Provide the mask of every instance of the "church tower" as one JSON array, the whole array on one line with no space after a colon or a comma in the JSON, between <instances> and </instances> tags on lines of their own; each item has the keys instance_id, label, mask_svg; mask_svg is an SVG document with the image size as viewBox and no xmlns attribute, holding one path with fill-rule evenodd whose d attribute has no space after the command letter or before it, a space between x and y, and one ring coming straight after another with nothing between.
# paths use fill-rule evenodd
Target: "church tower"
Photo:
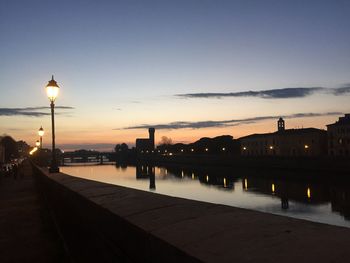
<instances>
[{"instance_id":1,"label":"church tower","mask_svg":"<svg viewBox=\"0 0 350 263\"><path fill-rule=\"evenodd\" d=\"M280 131L284 131L285 129L285 121L281 118L280 117L277 123L279 133Z\"/></svg>"}]
</instances>

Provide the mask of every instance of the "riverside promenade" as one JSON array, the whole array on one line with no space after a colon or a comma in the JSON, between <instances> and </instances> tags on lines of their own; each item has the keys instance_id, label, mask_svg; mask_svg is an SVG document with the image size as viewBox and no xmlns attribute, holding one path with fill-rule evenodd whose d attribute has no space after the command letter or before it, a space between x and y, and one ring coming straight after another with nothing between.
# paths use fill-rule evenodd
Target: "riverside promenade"
<instances>
[{"instance_id":1,"label":"riverside promenade","mask_svg":"<svg viewBox=\"0 0 350 263\"><path fill-rule=\"evenodd\" d=\"M58 235L48 209L36 189L30 164L25 162L16 178L11 176L0 178L0 262L5 263L9 262L13 263L20 262L70 262L66 258L62 243Z\"/></svg>"},{"instance_id":2,"label":"riverside promenade","mask_svg":"<svg viewBox=\"0 0 350 263\"><path fill-rule=\"evenodd\" d=\"M113 262L117 259L121 262L308 262L350 262L350 229L269 214L238 208L166 196L79 178L60 173L48 174L47 169L35 167L36 177L53 209L70 252L76 262Z\"/></svg>"}]
</instances>

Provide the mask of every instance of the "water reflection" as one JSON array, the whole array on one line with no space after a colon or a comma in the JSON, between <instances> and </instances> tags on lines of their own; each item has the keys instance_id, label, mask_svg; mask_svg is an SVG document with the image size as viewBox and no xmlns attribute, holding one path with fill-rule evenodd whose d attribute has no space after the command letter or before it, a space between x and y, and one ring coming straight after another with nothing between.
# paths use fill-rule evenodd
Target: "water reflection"
<instances>
[{"instance_id":1,"label":"water reflection","mask_svg":"<svg viewBox=\"0 0 350 263\"><path fill-rule=\"evenodd\" d=\"M149 179L149 188L150 190L154 190L156 189L155 176L155 166L148 165L144 164L146 165L137 165L136 168L136 180L143 179Z\"/></svg>"},{"instance_id":2,"label":"water reflection","mask_svg":"<svg viewBox=\"0 0 350 263\"><path fill-rule=\"evenodd\" d=\"M301 176L281 176L281 171L275 172L245 172L243 177L239 172L225 169L206 169L199 167L185 167L179 166L157 167L150 165L140 164L133 167L123 165L109 166L95 166L86 171L84 167L62 167L63 172L77 176L144 190L150 190L158 193L198 200L235 206L273 213L322 222L350 227L350 190L349 182L338 183L332 180L315 180L305 179Z\"/></svg>"},{"instance_id":3,"label":"water reflection","mask_svg":"<svg viewBox=\"0 0 350 263\"><path fill-rule=\"evenodd\" d=\"M350 220L350 186L348 185L344 185L340 186L336 186L338 187L331 186L330 189L330 198L332 202L332 211L340 213L343 216L348 220Z\"/></svg>"}]
</instances>

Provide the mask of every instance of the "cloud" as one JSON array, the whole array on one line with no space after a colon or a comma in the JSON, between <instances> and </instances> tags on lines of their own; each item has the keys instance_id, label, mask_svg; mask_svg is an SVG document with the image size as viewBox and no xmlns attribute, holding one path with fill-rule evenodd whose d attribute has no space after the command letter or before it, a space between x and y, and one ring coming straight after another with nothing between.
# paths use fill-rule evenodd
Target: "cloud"
<instances>
[{"instance_id":1,"label":"cloud","mask_svg":"<svg viewBox=\"0 0 350 263\"><path fill-rule=\"evenodd\" d=\"M159 130L162 129L195 129L217 127L222 127L235 126L254 123L261 121L268 120L275 120L281 117L287 119L309 117L314 117L327 116L340 115L344 114L341 112L328 112L324 113L297 113L288 115L268 116L261 116L249 118L239 119L224 120L214 121L186 122L183 121L173 122L166 124L158 124L154 125L144 124L138 125L122 128L123 130L138 129L146 129L152 127ZM119 128L114 130L120 130Z\"/></svg>"},{"instance_id":2,"label":"cloud","mask_svg":"<svg viewBox=\"0 0 350 263\"><path fill-rule=\"evenodd\" d=\"M266 90L256 91L229 92L230 93L198 93L178 94L174 96L185 98L218 98L218 99L226 97L256 97L266 99L278 99L297 98L301 98L305 97L310 96L316 93L329 93L333 95L342 95L350 93L350 87L349 86L345 87L337 88L315 87L303 87L287 88Z\"/></svg>"},{"instance_id":3,"label":"cloud","mask_svg":"<svg viewBox=\"0 0 350 263\"><path fill-rule=\"evenodd\" d=\"M50 108L51 107L41 106L39 107L34 107L14 108L0 108L0 116L19 116L38 117L50 115L50 111L42 111L45 110L49 110ZM74 109L74 107L66 106L56 106L55 109L61 109L65 110L70 109Z\"/></svg>"},{"instance_id":4,"label":"cloud","mask_svg":"<svg viewBox=\"0 0 350 263\"><path fill-rule=\"evenodd\" d=\"M339 95L343 95L349 93L350 93L350 84L349 86L335 89L333 90L333 94L337 96Z\"/></svg>"}]
</instances>

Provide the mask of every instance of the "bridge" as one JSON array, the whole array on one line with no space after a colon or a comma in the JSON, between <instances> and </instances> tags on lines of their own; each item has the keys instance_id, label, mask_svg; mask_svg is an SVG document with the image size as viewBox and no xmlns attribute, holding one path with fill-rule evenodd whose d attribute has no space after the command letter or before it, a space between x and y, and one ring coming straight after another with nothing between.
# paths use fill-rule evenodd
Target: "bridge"
<instances>
[{"instance_id":1,"label":"bridge","mask_svg":"<svg viewBox=\"0 0 350 263\"><path fill-rule=\"evenodd\" d=\"M106 163L115 162L115 153L111 152L101 152L95 151L79 150L81 151L68 152L64 152L61 157L62 159L62 165L65 165L75 163L87 163L102 164Z\"/></svg>"}]
</instances>

